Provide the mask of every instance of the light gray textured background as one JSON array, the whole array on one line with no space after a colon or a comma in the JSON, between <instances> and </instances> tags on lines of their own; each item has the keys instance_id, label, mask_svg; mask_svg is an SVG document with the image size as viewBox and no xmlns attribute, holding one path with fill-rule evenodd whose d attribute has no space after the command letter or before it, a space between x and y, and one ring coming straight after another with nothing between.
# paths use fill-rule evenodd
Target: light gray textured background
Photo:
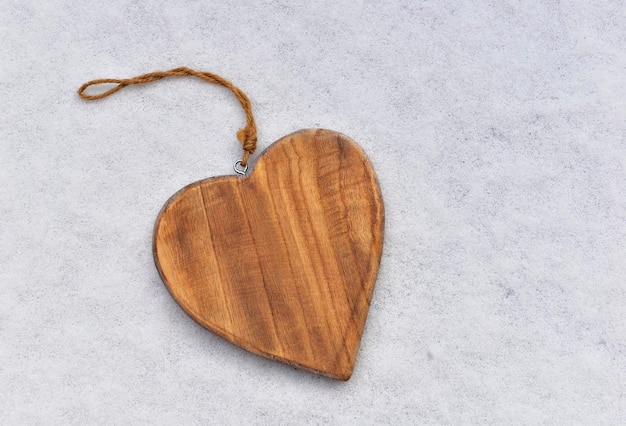
<instances>
[{"instance_id":1,"label":"light gray textured background","mask_svg":"<svg viewBox=\"0 0 626 426\"><path fill-rule=\"evenodd\" d=\"M1 1L0 25L0 424L200 424L204 423L313 424L622 424L626 415L626 8L623 2L424 2L271 2ZM199 327L176 305L160 281L152 260L151 235L154 218L168 197L188 183L209 176L228 174L240 151L234 135L244 116L230 92L191 79L171 80L124 91L96 104L80 101L75 91L84 81L102 77L125 77L183 65L214 72L231 79L251 96L259 127L260 148L301 127L323 127L343 132L361 143L376 168L386 204L386 239L381 269L354 376L347 384L328 380L250 355Z\"/></svg>"}]
</instances>

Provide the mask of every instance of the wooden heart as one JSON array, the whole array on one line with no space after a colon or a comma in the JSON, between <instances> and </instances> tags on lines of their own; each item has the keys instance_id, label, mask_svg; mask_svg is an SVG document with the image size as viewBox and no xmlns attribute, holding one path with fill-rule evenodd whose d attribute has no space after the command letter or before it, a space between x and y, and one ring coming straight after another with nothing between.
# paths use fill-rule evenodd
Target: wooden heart
<instances>
[{"instance_id":1,"label":"wooden heart","mask_svg":"<svg viewBox=\"0 0 626 426\"><path fill-rule=\"evenodd\" d=\"M163 208L155 225L153 249L156 265L167 288L185 312L201 325L231 342L258 355L339 380L348 380L352 373L368 311L382 252L384 220L383 202L375 173L367 157L357 144L342 134L323 129L307 129L281 138L261 154L250 176L244 177L232 176L211 178L191 184L174 195Z\"/></svg>"}]
</instances>

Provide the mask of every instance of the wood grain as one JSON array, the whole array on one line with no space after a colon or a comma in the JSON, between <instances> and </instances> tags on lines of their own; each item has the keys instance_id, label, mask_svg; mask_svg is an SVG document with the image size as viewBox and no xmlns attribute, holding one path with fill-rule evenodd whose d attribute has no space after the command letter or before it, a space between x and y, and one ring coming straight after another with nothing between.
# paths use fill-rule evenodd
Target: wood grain
<instances>
[{"instance_id":1,"label":"wood grain","mask_svg":"<svg viewBox=\"0 0 626 426\"><path fill-rule=\"evenodd\" d=\"M261 154L252 172L246 177L231 176L206 179L189 185L176 194L166 203L157 220L154 233L154 258L162 278L172 295L189 316L203 326L233 343L258 355L339 380L348 380L352 374L378 271L382 251L384 220L383 201L373 168L361 148L346 136L329 130L307 129L287 136L276 142Z\"/></svg>"}]
</instances>

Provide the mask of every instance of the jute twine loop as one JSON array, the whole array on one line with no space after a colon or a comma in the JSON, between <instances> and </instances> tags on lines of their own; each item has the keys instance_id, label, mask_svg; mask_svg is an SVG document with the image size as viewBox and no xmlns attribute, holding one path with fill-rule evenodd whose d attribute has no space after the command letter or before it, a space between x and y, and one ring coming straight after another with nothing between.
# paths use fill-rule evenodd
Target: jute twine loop
<instances>
[{"instance_id":1,"label":"jute twine loop","mask_svg":"<svg viewBox=\"0 0 626 426\"><path fill-rule=\"evenodd\" d=\"M158 71L149 73L126 79L98 79L90 81L82 85L78 90L78 94L82 99L89 100L96 100L104 98L111 95L127 86L152 82L168 77L177 77L194 76L207 82L223 86L227 88L233 93L240 103L246 114L246 126L237 132L237 137L242 145L243 153L241 165L246 167L249 156L256 150L257 136L257 131L250 101L246 94L232 83L218 75L208 72L198 71L185 67L180 67L167 71ZM113 88L97 94L91 95L84 93L89 86L100 84L117 84Z\"/></svg>"}]
</instances>

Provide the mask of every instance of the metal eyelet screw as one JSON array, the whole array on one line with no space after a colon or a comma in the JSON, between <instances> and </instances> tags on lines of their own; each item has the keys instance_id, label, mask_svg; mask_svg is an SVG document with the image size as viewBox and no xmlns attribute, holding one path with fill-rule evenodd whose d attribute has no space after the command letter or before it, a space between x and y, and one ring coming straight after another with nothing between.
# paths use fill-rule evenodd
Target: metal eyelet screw
<instances>
[{"instance_id":1,"label":"metal eyelet screw","mask_svg":"<svg viewBox=\"0 0 626 426\"><path fill-rule=\"evenodd\" d=\"M233 167L234 171L238 174L244 176L245 176L248 169L248 165L242 166L242 164L241 160L237 160L234 164Z\"/></svg>"}]
</instances>

